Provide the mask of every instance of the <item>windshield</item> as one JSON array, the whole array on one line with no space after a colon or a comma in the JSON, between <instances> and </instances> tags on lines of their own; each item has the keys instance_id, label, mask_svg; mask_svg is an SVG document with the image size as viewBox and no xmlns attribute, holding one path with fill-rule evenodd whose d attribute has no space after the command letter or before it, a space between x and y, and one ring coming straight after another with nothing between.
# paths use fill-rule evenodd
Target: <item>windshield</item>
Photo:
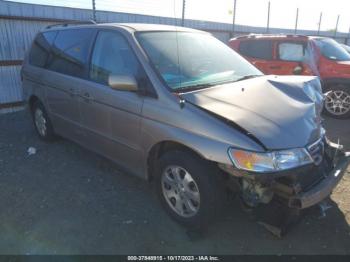
<instances>
[{"instance_id":1,"label":"windshield","mask_svg":"<svg viewBox=\"0 0 350 262\"><path fill-rule=\"evenodd\" d=\"M262 75L260 71L230 48L226 45L210 35L201 33L179 32L144 32L137 35L138 40L161 77L172 90L176 91L197 88L202 88L217 84L235 81L253 76Z\"/></svg>"},{"instance_id":2,"label":"windshield","mask_svg":"<svg viewBox=\"0 0 350 262\"><path fill-rule=\"evenodd\" d=\"M338 43L335 40L331 39L317 39L316 42L317 46L320 48L321 52L322 55L329 59L337 61L350 61L350 54L346 52L346 50Z\"/></svg>"},{"instance_id":3,"label":"windshield","mask_svg":"<svg viewBox=\"0 0 350 262\"><path fill-rule=\"evenodd\" d=\"M344 44L340 45L349 53L350 53L350 46L348 46Z\"/></svg>"}]
</instances>

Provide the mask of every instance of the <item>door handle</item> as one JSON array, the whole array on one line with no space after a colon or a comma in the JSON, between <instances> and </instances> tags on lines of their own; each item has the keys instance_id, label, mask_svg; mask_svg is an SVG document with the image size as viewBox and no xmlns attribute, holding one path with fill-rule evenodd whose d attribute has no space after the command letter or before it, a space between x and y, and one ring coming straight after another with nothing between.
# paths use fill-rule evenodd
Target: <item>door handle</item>
<instances>
[{"instance_id":1,"label":"door handle","mask_svg":"<svg viewBox=\"0 0 350 262\"><path fill-rule=\"evenodd\" d=\"M92 100L92 96L87 92L84 92L83 95L84 100L87 102L91 101Z\"/></svg>"},{"instance_id":2,"label":"door handle","mask_svg":"<svg viewBox=\"0 0 350 262\"><path fill-rule=\"evenodd\" d=\"M79 94L77 92L74 88L69 88L69 93L71 97L73 97Z\"/></svg>"}]
</instances>

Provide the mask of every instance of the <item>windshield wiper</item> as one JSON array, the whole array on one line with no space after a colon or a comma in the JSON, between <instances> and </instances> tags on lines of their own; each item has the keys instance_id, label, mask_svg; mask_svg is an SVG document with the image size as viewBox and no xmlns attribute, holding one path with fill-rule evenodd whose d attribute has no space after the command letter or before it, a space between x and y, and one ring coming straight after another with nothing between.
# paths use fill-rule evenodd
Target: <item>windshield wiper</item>
<instances>
[{"instance_id":1,"label":"windshield wiper","mask_svg":"<svg viewBox=\"0 0 350 262\"><path fill-rule=\"evenodd\" d=\"M187 92L196 90L210 87L217 85L218 84L197 84L195 85L187 86L178 88L175 90L173 91L178 92L186 91Z\"/></svg>"},{"instance_id":2,"label":"windshield wiper","mask_svg":"<svg viewBox=\"0 0 350 262\"><path fill-rule=\"evenodd\" d=\"M228 84L228 83L240 81L252 78L263 76L264 75L248 75L243 77L236 79L238 80L233 80L227 81L210 83L202 84L198 84L182 87L176 88L175 92L180 92L184 91L188 92L192 91L206 88L219 85Z\"/></svg>"},{"instance_id":3,"label":"windshield wiper","mask_svg":"<svg viewBox=\"0 0 350 262\"><path fill-rule=\"evenodd\" d=\"M249 79L262 76L264 75L249 75L239 78L236 80L234 81L236 82Z\"/></svg>"}]
</instances>

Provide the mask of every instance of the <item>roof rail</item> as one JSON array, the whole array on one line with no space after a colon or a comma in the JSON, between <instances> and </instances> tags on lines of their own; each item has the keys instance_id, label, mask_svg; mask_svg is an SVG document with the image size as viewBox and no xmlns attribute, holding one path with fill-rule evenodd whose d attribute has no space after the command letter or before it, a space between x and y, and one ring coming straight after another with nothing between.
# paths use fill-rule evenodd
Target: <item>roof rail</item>
<instances>
[{"instance_id":1,"label":"roof rail","mask_svg":"<svg viewBox=\"0 0 350 262\"><path fill-rule=\"evenodd\" d=\"M294 37L298 38L299 37L303 37L307 38L308 37L307 35L293 34L288 34L280 33L272 34L254 33L250 33L250 34L238 36L234 38L237 39L251 38L264 37Z\"/></svg>"},{"instance_id":2,"label":"roof rail","mask_svg":"<svg viewBox=\"0 0 350 262\"><path fill-rule=\"evenodd\" d=\"M294 34L286 34L287 37L306 37L304 38L308 37L308 35Z\"/></svg>"},{"instance_id":3,"label":"roof rail","mask_svg":"<svg viewBox=\"0 0 350 262\"><path fill-rule=\"evenodd\" d=\"M45 28L48 29L55 27L67 27L72 25L72 26L76 25L93 24L98 24L93 20L89 20L85 21L73 21L65 23L55 24L49 25Z\"/></svg>"}]
</instances>

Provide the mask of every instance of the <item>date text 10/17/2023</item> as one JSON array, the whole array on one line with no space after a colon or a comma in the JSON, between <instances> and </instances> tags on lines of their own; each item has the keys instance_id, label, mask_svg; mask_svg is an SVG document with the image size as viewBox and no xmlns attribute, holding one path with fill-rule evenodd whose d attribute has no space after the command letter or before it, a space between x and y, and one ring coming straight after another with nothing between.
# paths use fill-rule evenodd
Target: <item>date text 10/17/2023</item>
<instances>
[{"instance_id":1,"label":"date text 10/17/2023","mask_svg":"<svg viewBox=\"0 0 350 262\"><path fill-rule=\"evenodd\" d=\"M192 256L182 256L169 255L165 256L128 256L127 259L129 261L220 261L219 257L217 256L202 255Z\"/></svg>"}]
</instances>

